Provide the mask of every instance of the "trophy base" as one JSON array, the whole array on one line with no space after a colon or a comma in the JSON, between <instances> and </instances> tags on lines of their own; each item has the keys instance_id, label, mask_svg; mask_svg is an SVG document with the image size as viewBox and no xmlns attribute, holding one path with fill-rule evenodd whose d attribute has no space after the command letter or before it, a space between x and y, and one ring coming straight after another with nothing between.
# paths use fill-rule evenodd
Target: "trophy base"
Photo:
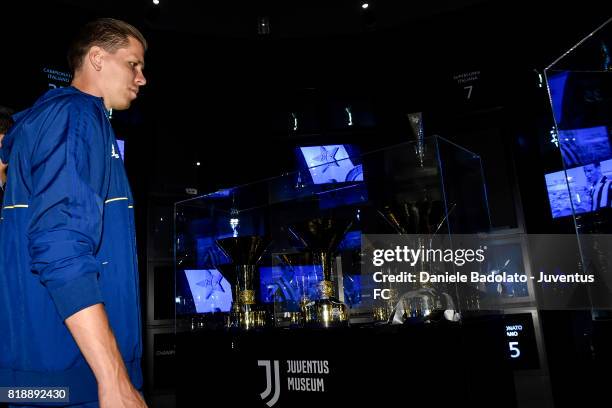
<instances>
[{"instance_id":1,"label":"trophy base","mask_svg":"<svg viewBox=\"0 0 612 408\"><path fill-rule=\"evenodd\" d=\"M298 311L289 311L291 312L276 313L275 326L278 327L290 327L297 328L303 326L303 316L302 312Z\"/></svg>"},{"instance_id":2,"label":"trophy base","mask_svg":"<svg viewBox=\"0 0 612 408\"><path fill-rule=\"evenodd\" d=\"M303 307L304 321L305 326L321 328L344 327L348 327L349 323L348 309L345 304L331 299L319 299L308 304Z\"/></svg>"},{"instance_id":3,"label":"trophy base","mask_svg":"<svg viewBox=\"0 0 612 408\"><path fill-rule=\"evenodd\" d=\"M372 317L374 322L388 322L392 316L393 310L393 308L388 306L377 306L372 309Z\"/></svg>"},{"instance_id":4,"label":"trophy base","mask_svg":"<svg viewBox=\"0 0 612 408\"><path fill-rule=\"evenodd\" d=\"M265 327L267 324L267 314L265 310L254 310L252 305L240 305L240 308L233 307L228 317L228 322L227 327L231 329L249 330L261 328Z\"/></svg>"}]
</instances>

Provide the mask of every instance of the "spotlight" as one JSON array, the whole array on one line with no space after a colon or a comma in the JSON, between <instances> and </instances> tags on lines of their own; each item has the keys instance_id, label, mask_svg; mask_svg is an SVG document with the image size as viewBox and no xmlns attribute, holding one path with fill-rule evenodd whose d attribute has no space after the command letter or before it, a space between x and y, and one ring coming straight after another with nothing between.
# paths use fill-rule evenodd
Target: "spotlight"
<instances>
[{"instance_id":1,"label":"spotlight","mask_svg":"<svg viewBox=\"0 0 612 408\"><path fill-rule=\"evenodd\" d=\"M159 5L160 4L160 0L153 0L153 4L155 5Z\"/></svg>"},{"instance_id":2,"label":"spotlight","mask_svg":"<svg viewBox=\"0 0 612 408\"><path fill-rule=\"evenodd\" d=\"M370 6L369 5L367 2L363 2L365 3L362 3L361 7L364 9L366 9Z\"/></svg>"},{"instance_id":3,"label":"spotlight","mask_svg":"<svg viewBox=\"0 0 612 408\"><path fill-rule=\"evenodd\" d=\"M349 126L353 126L353 123L352 110L350 106L345 107L345 109L347 116L347 125Z\"/></svg>"},{"instance_id":4,"label":"spotlight","mask_svg":"<svg viewBox=\"0 0 612 408\"><path fill-rule=\"evenodd\" d=\"M270 24L269 17L265 16L258 17L258 21L257 28L258 34L262 35L266 35L270 34Z\"/></svg>"},{"instance_id":5,"label":"spotlight","mask_svg":"<svg viewBox=\"0 0 612 408\"><path fill-rule=\"evenodd\" d=\"M202 164L199 162L200 161L196 162L196 166L200 166Z\"/></svg>"}]
</instances>

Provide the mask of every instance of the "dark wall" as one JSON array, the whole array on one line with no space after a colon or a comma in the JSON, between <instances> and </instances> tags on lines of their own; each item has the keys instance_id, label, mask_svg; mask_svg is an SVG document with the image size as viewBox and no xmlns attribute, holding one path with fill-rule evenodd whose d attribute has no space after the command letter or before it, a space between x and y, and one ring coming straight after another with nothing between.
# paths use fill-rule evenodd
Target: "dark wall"
<instances>
[{"instance_id":1,"label":"dark wall","mask_svg":"<svg viewBox=\"0 0 612 408\"><path fill-rule=\"evenodd\" d=\"M141 28L150 42L145 73L149 81L130 111L116 113L113 122L117 135L126 140L126 166L135 195L143 294L156 271L166 271L160 287L153 286L154 304L163 303L161 320L172 310L172 260L167 250L172 247L171 226L152 222L172 217L172 202L186 197L186 186L206 192L275 175L295 167L293 148L299 144L354 143L367 150L407 140L410 134L405 113L424 112L426 132L446 137L482 156L494 228L516 227L523 212L528 232L571 232L571 220L551 220L544 182L544 172L558 170L561 158L548 142L551 123L544 89L538 87L537 73L606 19L605 2L514 1L412 2L382 2L368 14L360 14L353 2L299 2L299 9L274 9L269 2L251 2L243 8L238 1L209 7L208 2L169 1L156 10L148 0L93 2L1 2L0 104L23 110L49 87L43 67L65 70L64 54L70 37L80 25L95 17L108 16L126 19ZM270 14L271 35L258 36L253 23L259 12ZM463 84L457 83L457 74L479 71L469 99ZM345 126L343 109L348 103L355 109L355 126ZM299 131L291 130L290 112L299 113ZM514 204L519 192L523 211Z\"/></svg>"},{"instance_id":2,"label":"dark wall","mask_svg":"<svg viewBox=\"0 0 612 408\"><path fill-rule=\"evenodd\" d=\"M381 4L371 15L358 19L353 10L341 19L349 1L327 10L315 1L316 8L303 16L303 25L284 23L282 10L271 11L271 36L260 36L246 28L257 11L257 6L208 9L183 1L154 10L149 2L109 2L107 8L58 2L39 4L2 5L2 16L11 16L1 26L4 41L0 103L24 109L46 88L42 66L62 67L67 40L81 23L97 16L108 15L127 19L142 28L149 39L146 74L149 81L133 109L115 119L128 143L131 178L146 181L146 191L178 191L189 185L207 191L280 173L294 167L292 148L299 143L315 143L320 140L355 142L367 148L407 139L406 112L423 111L433 119L425 126L447 132L471 133L464 115L492 108L502 108L502 114L472 117L471 122L487 121L490 132L514 138L512 131L530 118L524 113L505 117L513 106L525 106L527 96L535 83L533 70L543 67L603 20L594 3L570 7L551 2L535 5L524 2L466 2L465 8L448 11L401 8L403 19ZM356 132L342 127L343 107L349 103L366 113ZM481 71L469 102L453 76L468 71ZM476 153L492 155L489 139L481 149L479 139L487 138L479 127L467 143ZM295 135L290 129L289 112L300 112L300 129ZM220 21L228 21L227 26L237 27L234 35L220 29ZM300 21L295 12L284 11L290 21ZM202 13L202 19L184 16ZM223 13L237 12L231 19ZM190 24L181 25L181 17Z\"/></svg>"}]
</instances>

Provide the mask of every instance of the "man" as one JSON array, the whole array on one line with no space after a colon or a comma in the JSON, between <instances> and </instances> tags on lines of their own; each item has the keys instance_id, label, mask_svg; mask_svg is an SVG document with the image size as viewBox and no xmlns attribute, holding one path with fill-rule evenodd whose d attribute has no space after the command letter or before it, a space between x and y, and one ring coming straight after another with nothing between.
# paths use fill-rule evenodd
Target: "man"
<instances>
[{"instance_id":1,"label":"man","mask_svg":"<svg viewBox=\"0 0 612 408\"><path fill-rule=\"evenodd\" d=\"M0 106L0 149L2 146L2 141L5 135L13 123L12 115L12 111L10 109ZM3 200L4 189L4 185L6 181L6 175L7 165L0 160L0 206Z\"/></svg>"},{"instance_id":2,"label":"man","mask_svg":"<svg viewBox=\"0 0 612 408\"><path fill-rule=\"evenodd\" d=\"M137 389L142 386L141 360L142 348L137 264L132 196L108 116L110 109L127 109L146 81L143 73L146 42L141 33L129 24L114 19L100 19L85 25L69 49L68 60L74 74L72 86L48 91L28 110L15 115L15 124L4 138L0 158L9 165L0 232L0 386L15 388L24 387L69 387L70 406L114 408L121 407L147 407Z\"/></svg>"},{"instance_id":3,"label":"man","mask_svg":"<svg viewBox=\"0 0 612 408\"><path fill-rule=\"evenodd\" d=\"M583 170L590 187L591 211L596 211L602 208L606 208L611 207L612 201L612 181L605 176L602 176L600 165L600 163L594 163L583 166Z\"/></svg>"}]
</instances>

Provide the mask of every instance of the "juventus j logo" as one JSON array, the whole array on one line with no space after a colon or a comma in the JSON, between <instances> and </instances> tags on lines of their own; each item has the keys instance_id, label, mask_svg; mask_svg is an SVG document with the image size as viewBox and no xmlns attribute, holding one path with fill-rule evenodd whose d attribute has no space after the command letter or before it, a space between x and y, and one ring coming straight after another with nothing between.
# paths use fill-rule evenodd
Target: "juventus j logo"
<instances>
[{"instance_id":1,"label":"juventus j logo","mask_svg":"<svg viewBox=\"0 0 612 408\"><path fill-rule=\"evenodd\" d=\"M119 159L120 158L119 154L116 153L115 148L113 143L111 146L112 147L111 156L112 157L116 159Z\"/></svg>"},{"instance_id":2,"label":"juventus j logo","mask_svg":"<svg viewBox=\"0 0 612 408\"><path fill-rule=\"evenodd\" d=\"M264 400L271 394L272 390L272 377L271 362L273 361L267 360L258 360L258 366L264 366L266 369L266 388L264 392L260 393L261 399ZM274 393L272 397L266 404L269 408L276 404L279 398L280 394L279 360L274 360Z\"/></svg>"}]
</instances>

